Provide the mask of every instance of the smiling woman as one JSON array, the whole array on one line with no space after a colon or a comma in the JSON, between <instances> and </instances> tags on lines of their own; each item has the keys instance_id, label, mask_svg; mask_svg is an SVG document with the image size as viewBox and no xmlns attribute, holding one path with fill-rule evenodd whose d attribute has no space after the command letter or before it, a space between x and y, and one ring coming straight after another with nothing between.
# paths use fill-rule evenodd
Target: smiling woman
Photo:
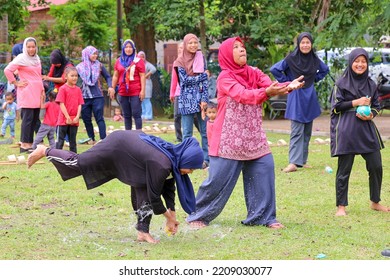
<instances>
[{"instance_id":1,"label":"smiling woman","mask_svg":"<svg viewBox=\"0 0 390 280\"><path fill-rule=\"evenodd\" d=\"M202 53L199 49L199 40L195 34L188 34L184 37L183 44L183 52L175 61L173 65L177 75L180 88L180 94L178 97L178 110L181 115L181 119L183 132L183 139L185 139L193 136L194 119L196 117L199 124L199 128L202 140L202 146L204 157L204 166L207 167L209 162L208 147L208 143L206 131L206 122L202 119L201 112L205 107L209 101L208 94L208 79L209 73L206 69L206 64Z\"/></svg>"},{"instance_id":2,"label":"smiling woman","mask_svg":"<svg viewBox=\"0 0 390 280\"><path fill-rule=\"evenodd\" d=\"M282 170L285 172L292 172L296 171L301 167L309 167L308 162L309 149L308 148L312 133L313 120L322 114L315 88L314 83L323 79L329 71L329 67L318 58L312 47L313 41L311 34L307 32L303 32L298 36L297 45L294 50L282 60L273 65L270 70L273 75L279 82L283 82L295 79L304 74L304 87L293 91L287 98L287 105L285 115L286 118L291 120L291 130L289 152L289 164Z\"/></svg>"}]
</instances>

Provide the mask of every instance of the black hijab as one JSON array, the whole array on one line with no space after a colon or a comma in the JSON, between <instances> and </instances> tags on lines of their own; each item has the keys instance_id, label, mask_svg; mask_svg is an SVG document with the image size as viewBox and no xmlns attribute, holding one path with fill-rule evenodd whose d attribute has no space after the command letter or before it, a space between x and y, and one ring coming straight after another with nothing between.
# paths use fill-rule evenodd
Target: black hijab
<instances>
[{"instance_id":1,"label":"black hijab","mask_svg":"<svg viewBox=\"0 0 390 280\"><path fill-rule=\"evenodd\" d=\"M337 87L342 90L347 90L357 98L365 96L373 96L376 89L376 85L374 81L370 77L369 79L369 74L368 65L366 71L362 74L356 74L352 69L352 64L358 57L363 55L366 59L368 64L368 54L363 48L356 48L349 54L348 65L343 74L336 82Z\"/></svg>"},{"instance_id":2,"label":"black hijab","mask_svg":"<svg viewBox=\"0 0 390 280\"><path fill-rule=\"evenodd\" d=\"M304 74L304 82L305 80L304 88L310 87L314 83L316 74L320 63L320 60L315 53L313 47L309 53L305 54L301 52L299 46L303 38L308 38L313 45L313 39L310 33L304 32L298 35L297 44L295 48L285 59L293 75L294 80L295 79Z\"/></svg>"},{"instance_id":3,"label":"black hijab","mask_svg":"<svg viewBox=\"0 0 390 280\"><path fill-rule=\"evenodd\" d=\"M59 67L54 67L53 76L54 77L62 77L64 71L66 66L69 62L59 49L56 49L52 51L50 57L50 63L53 64L61 64L61 66Z\"/></svg>"}]
</instances>

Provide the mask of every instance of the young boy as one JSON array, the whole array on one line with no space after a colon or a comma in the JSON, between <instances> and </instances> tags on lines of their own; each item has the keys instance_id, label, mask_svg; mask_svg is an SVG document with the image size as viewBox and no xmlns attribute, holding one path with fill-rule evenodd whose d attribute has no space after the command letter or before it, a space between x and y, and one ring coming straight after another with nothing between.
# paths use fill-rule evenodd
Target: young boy
<instances>
[{"instance_id":1,"label":"young boy","mask_svg":"<svg viewBox=\"0 0 390 280\"><path fill-rule=\"evenodd\" d=\"M76 85L78 80L78 73L76 67L70 66L65 69L66 83L60 87L56 100L60 105L60 111L57 123L58 127L57 135L58 139L56 146L57 149L61 149L63 148L65 136L68 135L69 139L69 150L73 152L77 153L77 148L76 137L79 124L79 120L81 112L81 106L84 102L82 95L81 89Z\"/></svg>"},{"instance_id":2,"label":"young boy","mask_svg":"<svg viewBox=\"0 0 390 280\"><path fill-rule=\"evenodd\" d=\"M17 104L13 101L15 100L14 96L12 92L7 92L5 95L5 101L2 107L4 111L3 120L3 124L2 124L0 137L4 137L5 135L7 126L11 127L10 128L10 132L11 138L15 138L15 120L17 117Z\"/></svg>"},{"instance_id":3,"label":"young boy","mask_svg":"<svg viewBox=\"0 0 390 280\"><path fill-rule=\"evenodd\" d=\"M48 94L49 102L45 102L45 95L43 92L41 99L41 109L45 109L45 113L43 121L40 126L37 134L32 145L32 149L36 149L37 145L41 143L46 135L49 141L50 148L55 148L56 146L55 135L57 122L60 110L59 104L55 102L56 96L56 92L52 91Z\"/></svg>"},{"instance_id":4,"label":"young boy","mask_svg":"<svg viewBox=\"0 0 390 280\"><path fill-rule=\"evenodd\" d=\"M207 138L209 142L212 136L212 132L214 124L214 121L217 115L217 108L216 99L211 99L207 105L207 106L204 111L203 118L204 119L207 121L207 129L206 127L207 134Z\"/></svg>"}]
</instances>

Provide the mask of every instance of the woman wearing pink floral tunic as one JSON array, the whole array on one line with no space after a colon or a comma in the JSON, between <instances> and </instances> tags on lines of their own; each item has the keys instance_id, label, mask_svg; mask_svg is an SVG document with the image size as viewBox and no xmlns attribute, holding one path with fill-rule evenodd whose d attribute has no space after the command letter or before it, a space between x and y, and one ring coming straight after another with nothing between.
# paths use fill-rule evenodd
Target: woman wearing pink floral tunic
<instances>
[{"instance_id":1,"label":"woman wearing pink floral tunic","mask_svg":"<svg viewBox=\"0 0 390 280\"><path fill-rule=\"evenodd\" d=\"M246 65L246 50L240 38L236 37L225 40L219 48L219 61L222 71L217 79L218 102L218 113L214 123L214 128L212 138L208 139L210 160L209 176L201 185L196 197L196 211L187 218L192 227L200 228L206 226L221 213L231 194L242 171L243 175L244 191L247 213L247 218L241 222L245 225L262 225L272 228L280 228L284 226L276 220L274 161L262 125L262 103L272 96L289 93L294 89L302 87L301 77L291 82L280 84L273 81L259 69Z\"/></svg>"}]
</instances>

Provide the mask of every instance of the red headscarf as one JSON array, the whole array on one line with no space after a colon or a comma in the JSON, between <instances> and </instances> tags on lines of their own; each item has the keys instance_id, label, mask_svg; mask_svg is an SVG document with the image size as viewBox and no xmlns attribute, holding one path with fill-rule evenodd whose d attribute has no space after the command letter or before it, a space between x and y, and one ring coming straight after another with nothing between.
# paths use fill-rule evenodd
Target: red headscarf
<instances>
[{"instance_id":1,"label":"red headscarf","mask_svg":"<svg viewBox=\"0 0 390 280\"><path fill-rule=\"evenodd\" d=\"M221 44L219 48L218 59L222 72L218 75L218 80L224 76L229 75L246 88L249 89L254 89L258 88L257 82L259 81L257 76L259 71L255 71L253 67L249 66L246 64L242 66L239 65L234 62L233 53L233 48L235 41L239 41L239 42L243 43L239 37L234 37L226 40Z\"/></svg>"},{"instance_id":2,"label":"red headscarf","mask_svg":"<svg viewBox=\"0 0 390 280\"><path fill-rule=\"evenodd\" d=\"M177 58L173 64L173 67L181 67L185 69L188 76L193 76L199 73L203 73L204 71L204 58L201 52L199 50L195 53L191 53L187 50L187 46L190 40L194 38L198 39L199 38L195 35L190 33L184 37L183 42L183 51L182 55ZM203 64L203 68L199 65L199 64ZM194 67L194 62L196 62L195 65L197 67ZM198 69L202 68L201 71Z\"/></svg>"}]
</instances>

